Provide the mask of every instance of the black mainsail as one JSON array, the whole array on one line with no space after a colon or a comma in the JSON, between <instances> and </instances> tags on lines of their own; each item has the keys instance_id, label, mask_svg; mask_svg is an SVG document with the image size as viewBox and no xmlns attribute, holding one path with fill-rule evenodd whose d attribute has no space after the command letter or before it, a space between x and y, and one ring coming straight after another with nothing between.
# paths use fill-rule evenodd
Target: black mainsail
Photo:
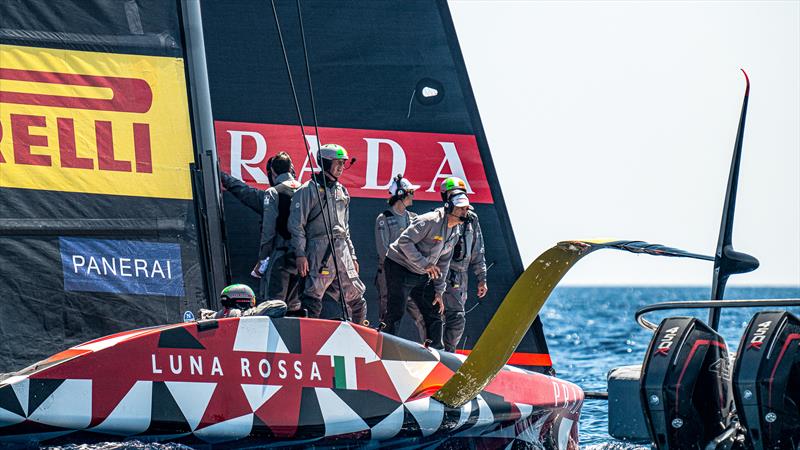
<instances>
[{"instance_id":1,"label":"black mainsail","mask_svg":"<svg viewBox=\"0 0 800 450\"><path fill-rule=\"evenodd\" d=\"M0 371L12 370L42 358L53 349L133 327L180 321L186 312L215 304L214 282L223 257L208 248L218 242L204 235L215 216L206 214L210 188L188 164L202 161L209 148L196 144L199 131L190 114L192 78L185 76L184 60L190 57L181 7L187 2L72 0L53 6L42 0L0 4L0 69L4 75L21 71L78 74L88 88L107 89L105 84L94 86L88 76L144 80L151 88L151 108L144 112L85 109L71 117L61 105L9 102L9 94L37 94L41 83L19 93L19 84L3 83L0 120L0 263ZM302 42L295 1L275 1L300 102L306 136L301 135L270 2L236 1L199 1L219 167L255 187L268 188L263 163L279 150L291 153L303 182L309 178L310 164L305 156L305 144L334 142L344 145L359 161L342 177L352 196L351 231L368 291L369 319L376 322L375 268L374 217L385 209L389 179L398 171L420 186L413 209L421 213L438 206L438 184L452 174L466 179L485 236L490 288L488 296L468 314L463 350L470 350L523 267L446 1L302 1L302 10L319 130L316 136ZM248 274L257 257L259 217L228 194L222 192L229 281L255 284ZM545 372L552 367L539 318L509 361ZM51 155L50 168L28 164L42 155ZM69 120L73 120L76 146L59 146L70 135ZM167 281L166 262L172 270L180 262L181 272ZM42 128L36 123L18 116L45 116ZM158 182L182 191L170 198ZM148 169L144 139L149 137L151 173ZM51 182L29 183L24 180L43 178ZM77 97L103 94L79 91ZM170 79L150 79L154 72Z\"/></svg>"}]
</instances>

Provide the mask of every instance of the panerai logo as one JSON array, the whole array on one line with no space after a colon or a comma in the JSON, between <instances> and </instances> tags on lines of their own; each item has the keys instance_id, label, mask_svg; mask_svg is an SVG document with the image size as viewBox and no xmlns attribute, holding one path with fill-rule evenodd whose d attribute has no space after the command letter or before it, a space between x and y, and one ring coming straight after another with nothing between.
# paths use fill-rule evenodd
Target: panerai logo
<instances>
[{"instance_id":1,"label":"panerai logo","mask_svg":"<svg viewBox=\"0 0 800 450\"><path fill-rule=\"evenodd\" d=\"M170 260L160 261L156 259L130 258L109 256L111 257L74 254L72 257L72 267L75 274L82 273L88 275L93 274L107 276L136 277L153 278L172 279L172 264Z\"/></svg>"},{"instance_id":2,"label":"panerai logo","mask_svg":"<svg viewBox=\"0 0 800 450\"><path fill-rule=\"evenodd\" d=\"M122 240L104 240L80 238L60 238L60 247L64 278L64 289L70 291L106 292L153 295L184 296L180 248L179 244Z\"/></svg>"}]
</instances>

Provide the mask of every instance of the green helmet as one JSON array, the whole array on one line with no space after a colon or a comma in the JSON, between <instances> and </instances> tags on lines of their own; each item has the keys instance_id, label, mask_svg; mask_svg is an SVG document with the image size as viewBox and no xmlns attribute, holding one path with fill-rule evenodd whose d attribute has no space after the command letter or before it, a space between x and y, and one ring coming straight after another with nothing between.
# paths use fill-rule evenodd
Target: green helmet
<instances>
[{"instance_id":1,"label":"green helmet","mask_svg":"<svg viewBox=\"0 0 800 450\"><path fill-rule=\"evenodd\" d=\"M234 284L226 287L221 291L220 299L223 306L228 307L234 307L244 310L255 306L256 302L255 295L252 289L248 286L244 284Z\"/></svg>"},{"instance_id":2,"label":"green helmet","mask_svg":"<svg viewBox=\"0 0 800 450\"><path fill-rule=\"evenodd\" d=\"M348 153L346 149L340 145L336 144L325 144L320 147L319 152L319 158L327 160L345 160L349 159Z\"/></svg>"},{"instance_id":3,"label":"green helmet","mask_svg":"<svg viewBox=\"0 0 800 450\"><path fill-rule=\"evenodd\" d=\"M467 193L467 186L464 180L458 177L452 176L447 178L441 183L440 188L440 193L443 201L447 201L447 198L451 195L457 193Z\"/></svg>"}]
</instances>

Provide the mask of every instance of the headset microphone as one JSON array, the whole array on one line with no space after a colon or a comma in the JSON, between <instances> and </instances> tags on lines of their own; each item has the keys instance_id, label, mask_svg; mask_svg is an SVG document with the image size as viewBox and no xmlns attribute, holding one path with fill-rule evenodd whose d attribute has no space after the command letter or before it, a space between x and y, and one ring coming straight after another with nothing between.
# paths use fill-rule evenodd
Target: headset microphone
<instances>
[{"instance_id":1,"label":"headset microphone","mask_svg":"<svg viewBox=\"0 0 800 450\"><path fill-rule=\"evenodd\" d=\"M349 162L344 168L346 170L350 168L356 163L357 159L358 158L352 157Z\"/></svg>"}]
</instances>

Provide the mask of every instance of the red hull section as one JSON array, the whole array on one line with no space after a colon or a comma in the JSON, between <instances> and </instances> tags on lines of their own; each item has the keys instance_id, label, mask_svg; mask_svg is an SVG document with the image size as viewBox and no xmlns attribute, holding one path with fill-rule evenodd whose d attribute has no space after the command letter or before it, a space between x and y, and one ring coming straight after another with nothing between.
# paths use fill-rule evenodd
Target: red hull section
<instances>
[{"instance_id":1,"label":"red hull section","mask_svg":"<svg viewBox=\"0 0 800 450\"><path fill-rule=\"evenodd\" d=\"M76 346L0 381L0 441L72 440L155 436L187 442L289 444L330 445L372 440L426 443L479 439L491 448L503 448L510 444L560 449L577 448L577 422L584 395L580 388L563 380L506 366L476 399L455 410L430 398L456 371L465 357L431 349L351 323L311 319L250 317L172 325L117 334Z\"/></svg>"}]
</instances>

